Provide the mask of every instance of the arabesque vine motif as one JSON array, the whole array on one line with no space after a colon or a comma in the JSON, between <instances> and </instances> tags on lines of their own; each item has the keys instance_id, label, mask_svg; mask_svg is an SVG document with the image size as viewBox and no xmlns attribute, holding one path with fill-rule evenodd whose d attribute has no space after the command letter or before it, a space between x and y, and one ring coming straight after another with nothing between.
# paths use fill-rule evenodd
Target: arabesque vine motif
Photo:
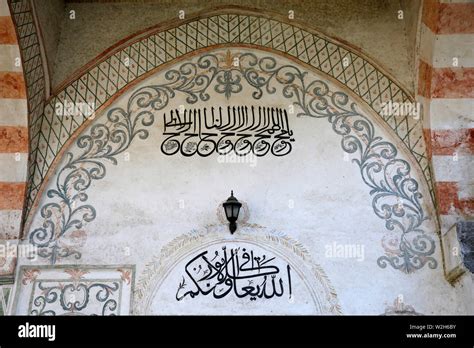
<instances>
[{"instance_id":1,"label":"arabesque vine motif","mask_svg":"<svg viewBox=\"0 0 474 348\"><path fill-rule=\"evenodd\" d=\"M62 309L65 313L74 314L80 314L86 307L90 306L92 301L100 305L100 315L117 315L116 311L118 307L118 302L113 297L120 288L119 282L113 282L109 285L104 283L82 283L58 284L51 286L46 286L43 282L39 282L38 287L43 293L39 296L35 297L32 303L33 307L29 315L58 315L57 310L53 309L46 309L48 304L55 304L59 303Z\"/></svg>"},{"instance_id":2,"label":"arabesque vine motif","mask_svg":"<svg viewBox=\"0 0 474 348\"><path fill-rule=\"evenodd\" d=\"M228 50L227 55L219 53L202 55L196 61L183 63L176 69L168 70L164 75L166 83L141 87L129 99L127 110L116 108L109 111L108 116L111 125L99 124L92 127L89 135L81 136L76 143L84 152L76 158L68 152L68 160L57 176L56 189L48 190L48 198L56 198L58 202L45 204L41 210L41 216L45 219L43 225L30 233L30 242L41 248L40 256L48 258L54 263L58 257L74 256L80 258L80 252L73 247L61 244L61 240L69 231L81 228L84 223L92 221L97 213L91 205L84 205L73 208L73 203L81 203L87 200L86 190L93 180L102 179L105 175L105 167L102 161L107 160L116 164L115 156L125 150L136 136L145 139L148 135L148 131L139 127L152 125L155 112L165 108L176 93L184 94L187 103L193 104L200 100L204 102L210 99L208 88L214 84L214 91L229 98L243 90L243 82L254 90L252 94L254 99L260 99L264 93L273 94L277 92L276 84L281 84L283 96L296 106L298 117L326 118L336 134L340 135L342 149L353 157L352 161L358 165L362 179L370 189L373 210L377 216L385 221L385 226L390 233L390 239L381 241L386 253L376 261L382 269L388 266L409 273L426 265L435 269L438 263L432 256L435 250L435 243L432 237L424 232L422 225L427 218L422 208L418 182L410 176L411 168L408 162L401 159L395 146L376 134L374 124L356 108L356 104L350 101L348 95L340 91L331 91L327 83L321 80L308 80L307 73L292 65L279 65L272 56L260 57L252 53L238 53L231 57ZM237 56L238 65L233 64Z\"/></svg>"},{"instance_id":3,"label":"arabesque vine motif","mask_svg":"<svg viewBox=\"0 0 474 348\"><path fill-rule=\"evenodd\" d=\"M40 212L43 219L43 225L35 229L29 234L29 241L38 248L38 256L51 260L51 264L55 264L57 259L72 256L77 259L81 259L81 254L77 249L84 243L85 233L82 229L85 223L93 221L96 216L96 210L91 204L82 204L88 200L87 190L90 186L93 180L103 179L106 174L105 161L117 165L116 156L124 152L135 138L146 139L150 133L144 128L154 124L154 114L146 109L153 101L147 99L147 93L141 93L131 97L127 106L127 111L121 108L111 109L107 115L109 124L97 124L92 127L88 135L81 136L76 142L77 147L83 151L76 157L71 151L66 154L67 160L56 176L55 187L47 191L47 197L54 201L44 204Z\"/></svg>"}]
</instances>

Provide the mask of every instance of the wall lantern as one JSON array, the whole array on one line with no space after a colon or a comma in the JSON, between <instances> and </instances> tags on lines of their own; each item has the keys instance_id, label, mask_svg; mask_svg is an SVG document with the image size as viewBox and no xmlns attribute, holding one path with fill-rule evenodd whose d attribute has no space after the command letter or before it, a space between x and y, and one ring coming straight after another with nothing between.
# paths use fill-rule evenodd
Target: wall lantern
<instances>
[{"instance_id":1,"label":"wall lantern","mask_svg":"<svg viewBox=\"0 0 474 348\"><path fill-rule=\"evenodd\" d=\"M236 230L237 226L236 222L238 218L239 212L242 205L233 195L233 191L231 191L231 195L227 200L227 201L223 203L224 210L228 221L229 221L229 228L232 235Z\"/></svg>"}]
</instances>

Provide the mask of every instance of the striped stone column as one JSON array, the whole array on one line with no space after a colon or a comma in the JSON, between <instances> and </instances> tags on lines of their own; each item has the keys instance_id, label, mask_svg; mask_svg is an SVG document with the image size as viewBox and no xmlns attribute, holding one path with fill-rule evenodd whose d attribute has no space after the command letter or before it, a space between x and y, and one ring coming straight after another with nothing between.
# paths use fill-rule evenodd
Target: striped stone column
<instances>
[{"instance_id":1,"label":"striped stone column","mask_svg":"<svg viewBox=\"0 0 474 348\"><path fill-rule=\"evenodd\" d=\"M446 1L425 0L423 6L419 44L418 100L424 104L424 130L433 166L441 233L445 242L445 257L447 274L454 272L451 276L455 278L460 272L454 269L459 260L455 234L455 224L461 220L472 219L474 215L474 43L474 1L456 0Z\"/></svg>"},{"instance_id":2,"label":"striped stone column","mask_svg":"<svg viewBox=\"0 0 474 348\"><path fill-rule=\"evenodd\" d=\"M7 0L0 0L0 244L14 243L18 239L21 225L21 217L24 203L28 154L28 124L27 95L21 61L20 52L14 25L10 13ZM15 258L2 255L5 247L2 247L0 257L0 277L11 276L15 266Z\"/></svg>"}]
</instances>

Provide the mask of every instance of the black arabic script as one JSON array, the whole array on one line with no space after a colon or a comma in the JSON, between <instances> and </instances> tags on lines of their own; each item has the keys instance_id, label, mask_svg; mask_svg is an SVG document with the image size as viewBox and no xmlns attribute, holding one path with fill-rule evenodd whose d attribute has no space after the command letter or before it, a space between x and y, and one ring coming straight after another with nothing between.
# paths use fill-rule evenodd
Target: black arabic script
<instances>
[{"instance_id":1,"label":"black arabic script","mask_svg":"<svg viewBox=\"0 0 474 348\"><path fill-rule=\"evenodd\" d=\"M179 153L186 157L197 155L204 157L216 152L220 155L226 155L232 152L239 156L244 156L251 154L258 156L263 156L270 152L276 156L284 156L291 152L293 139L293 131L289 129L288 115L285 109L270 107L227 106L227 108L217 107L199 109L170 110L169 116L163 114L164 128L163 134L165 138L161 146L161 151L166 155L173 155Z\"/></svg>"},{"instance_id":2,"label":"black arabic script","mask_svg":"<svg viewBox=\"0 0 474 348\"><path fill-rule=\"evenodd\" d=\"M285 267L286 274L280 274L280 268L273 263L275 257L269 258L265 255L256 255L253 250L234 248L229 250L222 246L222 250L211 253L204 251L191 259L185 266L186 275L179 284L175 297L179 301L188 296L193 298L199 295L211 295L218 300L232 293L239 298L249 297L253 302L257 299L268 299L283 296L286 290L290 299L292 295L291 272L290 264ZM187 277L192 281L189 285L186 281Z\"/></svg>"}]
</instances>

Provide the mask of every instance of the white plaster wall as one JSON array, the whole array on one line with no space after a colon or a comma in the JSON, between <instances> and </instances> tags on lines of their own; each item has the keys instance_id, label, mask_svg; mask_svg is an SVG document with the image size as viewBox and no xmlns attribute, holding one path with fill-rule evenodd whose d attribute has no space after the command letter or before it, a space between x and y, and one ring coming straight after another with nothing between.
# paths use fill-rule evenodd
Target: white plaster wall
<instances>
[{"instance_id":1,"label":"white plaster wall","mask_svg":"<svg viewBox=\"0 0 474 348\"><path fill-rule=\"evenodd\" d=\"M57 264L135 264L137 282L144 278L147 264L160 256L160 250L174 239L195 230L210 236L221 236L220 243L235 244L240 235L278 233L291 237L309 251L312 261L303 261L303 268L313 263L321 267L336 293L343 314L381 314L399 295L403 296L404 302L424 314L458 314L466 312L457 290L449 285L444 278L438 237L434 233L434 215L430 215L428 193L422 189L424 210L432 219L423 225L425 230L437 243L435 255L439 266L433 270L426 266L409 275L389 267L382 269L377 264L377 259L384 254L381 241L387 234L384 222L374 214L368 188L362 181L358 167L353 163L344 159L339 136L335 134L327 120L290 116L290 126L294 133L293 151L288 155L281 157L267 156L258 158L255 166L249 164L219 163L215 154L205 158L201 157L165 156L160 151L163 128L163 113L182 104L187 106L184 96L177 94L167 108L155 114L155 121L146 140L135 139L126 153L118 157L118 166L107 164L107 174L104 179L93 182L88 192L88 203L93 205L97 212L97 218L82 229L87 237L81 250L81 259L60 259ZM229 295L224 302L216 303L212 297L201 297L180 302L173 300L185 262L177 259L175 268L171 269L155 294L146 294L154 299L148 312L156 314L187 313L191 314L210 313L220 314L291 313L307 314L311 312L309 304L304 302L291 303L280 299L269 299L264 303L238 300ZM287 108L289 103L279 92L256 101L251 96L252 90L247 88L229 100L209 88L211 99L207 103L199 102L191 107L239 105L260 105ZM232 188L237 198L248 205L249 217L232 237L218 215L221 202L227 198ZM363 259L326 257L326 247L335 243L357 245L364 248ZM106 122L106 113L112 107L125 107L131 93L143 86L164 82L164 71L142 82L116 100L94 123ZM295 285L301 298L306 293L302 285L306 279L295 276ZM377 134L392 141L393 137L383 128L376 125ZM43 220L37 211L31 229L41 226ZM41 259L32 262L21 259L20 263L47 264ZM280 57L276 57L279 64L294 64ZM70 150L76 155L82 150L74 145ZM412 176L421 183L422 178L414 171ZM53 176L47 186L53 189L55 181ZM327 81L335 91L342 88ZM369 115L368 109L360 103L360 108ZM49 200L44 194L40 206ZM323 77L307 72L314 79ZM400 157L409 160L401 150ZM285 262L285 258L278 258L278 262Z\"/></svg>"},{"instance_id":2,"label":"white plaster wall","mask_svg":"<svg viewBox=\"0 0 474 348\"><path fill-rule=\"evenodd\" d=\"M417 1L411 0L415 5L401 5L399 0L347 0L303 1L299 0L283 1L268 0L212 1L200 2L183 0L179 1L161 0L131 3L119 1L102 3L67 2L65 12L65 19L62 24L60 38L52 80L53 89L70 77L72 73L93 59L106 49L124 38L137 32L169 20L178 19L179 11L183 10L188 18L191 14L218 6L242 6L255 9L264 13L270 9L287 18L289 10L294 11L294 19L311 27L355 45L384 65L404 86L413 92L413 77L412 66L414 62L408 59L414 49L413 36L406 37L405 31L406 27L416 26L418 14L416 7ZM398 12L401 8L406 11L403 19L398 19ZM75 11L75 18L70 20L67 16L71 11Z\"/></svg>"}]
</instances>

